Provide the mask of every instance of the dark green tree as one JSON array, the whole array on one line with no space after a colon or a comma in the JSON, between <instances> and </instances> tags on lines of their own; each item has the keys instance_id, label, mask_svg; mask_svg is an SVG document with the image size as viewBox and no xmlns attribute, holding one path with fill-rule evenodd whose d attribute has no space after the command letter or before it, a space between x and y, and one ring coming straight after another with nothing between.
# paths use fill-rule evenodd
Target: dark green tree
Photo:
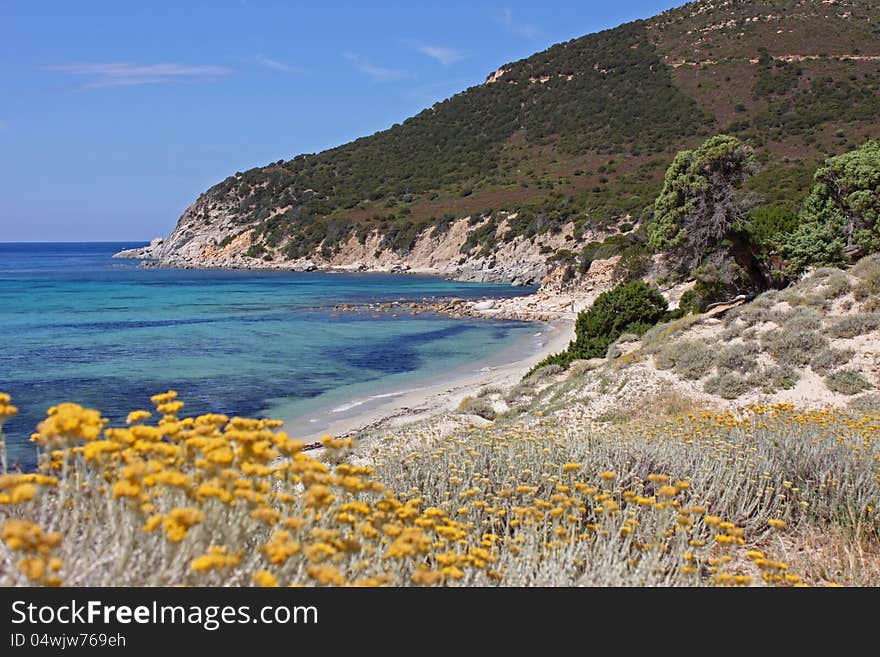
<instances>
[{"instance_id":1,"label":"dark green tree","mask_svg":"<svg viewBox=\"0 0 880 657\"><path fill-rule=\"evenodd\" d=\"M855 257L880 250L880 141L870 140L857 149L828 159L816 170L813 186L801 210L798 227L784 241L779 250L786 262L789 273L798 273L810 266L840 265Z\"/></svg>"},{"instance_id":2,"label":"dark green tree","mask_svg":"<svg viewBox=\"0 0 880 657\"><path fill-rule=\"evenodd\" d=\"M717 135L709 139L696 149L679 152L666 172L663 187L654 204L654 215L648 226L649 245L656 249L666 251L675 268L690 271L695 268L708 256L716 252L718 246L731 238L734 231L748 221L748 204L740 191L744 182L756 169L752 149L733 136Z\"/></svg>"}]
</instances>

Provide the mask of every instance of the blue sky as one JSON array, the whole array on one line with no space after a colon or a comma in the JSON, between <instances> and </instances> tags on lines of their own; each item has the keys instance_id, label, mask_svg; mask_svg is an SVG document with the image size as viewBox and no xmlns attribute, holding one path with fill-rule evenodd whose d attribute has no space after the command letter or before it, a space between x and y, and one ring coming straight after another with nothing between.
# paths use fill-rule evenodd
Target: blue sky
<instances>
[{"instance_id":1,"label":"blue sky","mask_svg":"<svg viewBox=\"0 0 880 657\"><path fill-rule=\"evenodd\" d=\"M673 0L635 0L618 3L553 0L537 2L285 2L265 0L159 1L135 2L0 0L0 241L63 241L140 240L170 233L183 210L205 189L236 171L331 147L388 127L449 96L482 81L499 66L572 38L654 14L681 3Z\"/></svg>"}]
</instances>

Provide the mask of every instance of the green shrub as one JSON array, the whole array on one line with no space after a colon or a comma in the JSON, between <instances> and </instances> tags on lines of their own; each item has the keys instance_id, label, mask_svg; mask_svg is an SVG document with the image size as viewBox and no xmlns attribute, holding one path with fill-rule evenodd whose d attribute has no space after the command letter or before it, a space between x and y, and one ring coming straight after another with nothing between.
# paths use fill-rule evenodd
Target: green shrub
<instances>
[{"instance_id":1,"label":"green shrub","mask_svg":"<svg viewBox=\"0 0 880 657\"><path fill-rule=\"evenodd\" d=\"M659 291L640 280L621 284L600 295L589 309L579 313L575 325L576 338L569 345L566 351L549 356L533 368L526 376L545 365L559 365L566 368L574 359L587 359L605 356L610 345L624 333L644 334L649 328L660 322L681 315L675 311L669 312L666 300Z\"/></svg>"},{"instance_id":2,"label":"green shrub","mask_svg":"<svg viewBox=\"0 0 880 657\"><path fill-rule=\"evenodd\" d=\"M826 347L815 354L809 363L812 370L818 374L823 376L831 373L838 368L848 363L853 357L855 352L851 349L838 349L831 347Z\"/></svg>"},{"instance_id":3,"label":"green shrub","mask_svg":"<svg viewBox=\"0 0 880 657\"><path fill-rule=\"evenodd\" d=\"M800 332L809 331L814 331L820 329L822 325L822 315L815 309L808 306L799 306L787 311L769 314L769 319L777 324L782 329L788 331L796 331Z\"/></svg>"},{"instance_id":4,"label":"green shrub","mask_svg":"<svg viewBox=\"0 0 880 657\"><path fill-rule=\"evenodd\" d=\"M715 363L718 369L719 373L730 371L734 371L743 374L747 373L755 368L757 364L757 355L759 352L758 344L752 343L735 344L724 347L719 351L715 357Z\"/></svg>"},{"instance_id":5,"label":"green shrub","mask_svg":"<svg viewBox=\"0 0 880 657\"><path fill-rule=\"evenodd\" d=\"M687 313L702 313L705 308L705 304L699 294L693 289L686 290L682 295L679 302L679 309Z\"/></svg>"},{"instance_id":6,"label":"green shrub","mask_svg":"<svg viewBox=\"0 0 880 657\"><path fill-rule=\"evenodd\" d=\"M679 357L675 365L675 372L682 378L689 380L696 380L700 379L709 373L712 369L714 365L714 352L712 348L704 343L700 342L694 341L689 349L686 349Z\"/></svg>"},{"instance_id":7,"label":"green shrub","mask_svg":"<svg viewBox=\"0 0 880 657\"><path fill-rule=\"evenodd\" d=\"M796 273L809 266L838 265L847 262L845 247L856 246L869 253L877 251L880 246L880 196L875 192L880 186L880 142L869 140L858 149L827 159L815 172L813 185L800 213L800 225L786 239L780 249L780 255L789 262L788 271Z\"/></svg>"},{"instance_id":8,"label":"green shrub","mask_svg":"<svg viewBox=\"0 0 880 657\"><path fill-rule=\"evenodd\" d=\"M488 420L496 420L497 414L492 405L487 399L477 399L469 397L465 397L459 405L458 410L460 413L476 415Z\"/></svg>"},{"instance_id":9,"label":"green shrub","mask_svg":"<svg viewBox=\"0 0 880 657\"><path fill-rule=\"evenodd\" d=\"M852 395L874 387L868 381L864 379L858 371L854 370L840 370L825 377L825 383L827 388L832 391L847 395Z\"/></svg>"},{"instance_id":10,"label":"green shrub","mask_svg":"<svg viewBox=\"0 0 880 657\"><path fill-rule=\"evenodd\" d=\"M794 367L803 367L809 362L813 354L827 345L827 339L814 331L791 331L784 329L777 329L764 333L761 337L762 347L772 355L779 365L786 365Z\"/></svg>"},{"instance_id":11,"label":"green shrub","mask_svg":"<svg viewBox=\"0 0 880 657\"><path fill-rule=\"evenodd\" d=\"M766 205L753 208L750 214L751 221L748 227L748 232L753 243L766 250L772 248L773 242L781 236L792 232L798 225L798 213L787 206L775 205Z\"/></svg>"},{"instance_id":12,"label":"green shrub","mask_svg":"<svg viewBox=\"0 0 880 657\"><path fill-rule=\"evenodd\" d=\"M529 376L529 378L538 381L554 376L564 371L563 367L557 364L549 364L534 370Z\"/></svg>"},{"instance_id":13,"label":"green shrub","mask_svg":"<svg viewBox=\"0 0 880 657\"><path fill-rule=\"evenodd\" d=\"M843 317L830 326L828 330L829 335L836 338L851 338L871 332L880 329L880 313L873 312L871 313L861 313L854 315Z\"/></svg>"},{"instance_id":14,"label":"green shrub","mask_svg":"<svg viewBox=\"0 0 880 657\"><path fill-rule=\"evenodd\" d=\"M750 381L737 374L730 372L726 372L709 378L704 384L703 388L705 392L719 396L725 399L735 399L747 392L753 387Z\"/></svg>"},{"instance_id":15,"label":"green shrub","mask_svg":"<svg viewBox=\"0 0 880 657\"><path fill-rule=\"evenodd\" d=\"M875 393L869 394L861 395L850 400L847 406L852 409L864 413L868 413L880 411L880 394Z\"/></svg>"},{"instance_id":16,"label":"green shrub","mask_svg":"<svg viewBox=\"0 0 880 657\"><path fill-rule=\"evenodd\" d=\"M851 269L851 273L860 279L853 289L854 296L857 300L861 301L873 296L880 296L880 257L873 255L862 259Z\"/></svg>"},{"instance_id":17,"label":"green shrub","mask_svg":"<svg viewBox=\"0 0 880 657\"><path fill-rule=\"evenodd\" d=\"M801 376L798 371L788 366L775 365L759 369L749 375L748 380L753 386L761 389L761 391L767 394L771 394L779 390L787 390L793 388Z\"/></svg>"}]
</instances>

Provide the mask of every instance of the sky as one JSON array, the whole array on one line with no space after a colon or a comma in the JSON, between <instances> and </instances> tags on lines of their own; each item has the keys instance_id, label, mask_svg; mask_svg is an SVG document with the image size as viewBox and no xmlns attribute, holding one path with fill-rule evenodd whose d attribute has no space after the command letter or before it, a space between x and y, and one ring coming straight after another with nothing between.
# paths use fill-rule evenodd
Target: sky
<instances>
[{"instance_id":1,"label":"sky","mask_svg":"<svg viewBox=\"0 0 880 657\"><path fill-rule=\"evenodd\" d=\"M481 82L498 67L570 39L655 14L683 2L674 0L580 1L565 0L438 2L304 2L264 0L86 1L0 0L0 241L139 241L170 233L181 213L207 188L236 172L303 153L317 152L387 128L452 95Z\"/></svg>"}]
</instances>

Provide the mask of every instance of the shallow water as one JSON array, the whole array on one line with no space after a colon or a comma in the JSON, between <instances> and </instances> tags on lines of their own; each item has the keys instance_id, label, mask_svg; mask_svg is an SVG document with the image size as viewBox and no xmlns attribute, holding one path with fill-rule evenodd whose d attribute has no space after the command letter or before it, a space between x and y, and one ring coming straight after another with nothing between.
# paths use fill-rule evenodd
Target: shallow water
<instances>
[{"instance_id":1,"label":"shallow water","mask_svg":"<svg viewBox=\"0 0 880 657\"><path fill-rule=\"evenodd\" d=\"M258 271L156 269L138 267L137 261L111 259L113 252L142 244L82 243L74 244L0 244L0 390L11 393L21 413L5 425L11 460L30 468L35 457L27 437L51 405L70 400L99 409L114 422L121 422L130 409L149 407L149 395L171 388L178 390L190 413L216 412L257 416L281 407L308 422L308 414L323 406L331 409L358 403L374 395L392 395L461 368L473 367L500 352L527 346L534 339L535 325L524 322L449 318L430 314L336 313L332 305L419 299L432 296L513 296L534 290L499 284L473 284L412 275L299 273Z\"/></svg>"}]
</instances>

